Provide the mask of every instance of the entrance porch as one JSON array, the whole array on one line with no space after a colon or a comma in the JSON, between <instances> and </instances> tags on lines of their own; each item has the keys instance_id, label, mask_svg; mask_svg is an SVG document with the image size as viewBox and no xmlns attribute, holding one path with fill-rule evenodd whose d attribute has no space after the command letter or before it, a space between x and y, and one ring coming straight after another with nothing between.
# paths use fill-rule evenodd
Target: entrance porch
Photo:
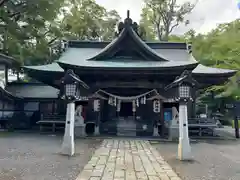
<instances>
[{"instance_id":1,"label":"entrance porch","mask_svg":"<svg viewBox=\"0 0 240 180\"><path fill-rule=\"evenodd\" d=\"M100 134L105 135L128 136L146 136L159 135L158 130L158 125L163 124L162 100L155 89L151 91L139 95L127 97L125 96L119 96L115 95L105 92L103 97L101 101L101 109L98 113L100 117L98 123L100 129ZM163 131L164 125L160 126L159 132ZM154 134L154 130L158 132Z\"/></svg>"}]
</instances>

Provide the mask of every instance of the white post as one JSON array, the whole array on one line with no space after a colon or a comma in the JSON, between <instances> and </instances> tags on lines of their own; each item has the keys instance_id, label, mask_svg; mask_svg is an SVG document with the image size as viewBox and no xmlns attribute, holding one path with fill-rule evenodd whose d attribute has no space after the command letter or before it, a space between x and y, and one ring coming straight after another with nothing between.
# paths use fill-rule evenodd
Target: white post
<instances>
[{"instance_id":1,"label":"white post","mask_svg":"<svg viewBox=\"0 0 240 180\"><path fill-rule=\"evenodd\" d=\"M179 136L178 153L178 158L181 160L190 160L191 158L191 150L189 138L188 131L188 117L187 102L180 102L179 105Z\"/></svg>"},{"instance_id":2,"label":"white post","mask_svg":"<svg viewBox=\"0 0 240 180\"><path fill-rule=\"evenodd\" d=\"M65 131L63 140L62 145L62 149L61 153L65 155L73 156L74 154L75 149L74 142L74 128L75 110L75 103L73 102L67 104L67 109L66 118Z\"/></svg>"}]
</instances>

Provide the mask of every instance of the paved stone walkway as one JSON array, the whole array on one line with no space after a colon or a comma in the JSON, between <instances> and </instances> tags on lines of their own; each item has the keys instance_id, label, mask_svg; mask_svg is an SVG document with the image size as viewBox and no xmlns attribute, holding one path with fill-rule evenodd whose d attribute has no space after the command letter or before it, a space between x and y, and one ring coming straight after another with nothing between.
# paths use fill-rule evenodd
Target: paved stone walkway
<instances>
[{"instance_id":1,"label":"paved stone walkway","mask_svg":"<svg viewBox=\"0 0 240 180\"><path fill-rule=\"evenodd\" d=\"M90 161L86 165L83 170L78 177L77 180L181 180L168 164L162 158L154 147L152 147L148 141L138 140L115 140L105 139L99 149L96 150Z\"/></svg>"}]
</instances>

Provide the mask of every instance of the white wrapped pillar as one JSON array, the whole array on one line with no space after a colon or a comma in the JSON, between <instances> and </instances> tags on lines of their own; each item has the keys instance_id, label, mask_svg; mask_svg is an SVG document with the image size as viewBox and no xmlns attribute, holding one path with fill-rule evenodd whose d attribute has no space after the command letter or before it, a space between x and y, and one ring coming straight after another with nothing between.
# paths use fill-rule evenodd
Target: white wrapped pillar
<instances>
[{"instance_id":1,"label":"white wrapped pillar","mask_svg":"<svg viewBox=\"0 0 240 180\"><path fill-rule=\"evenodd\" d=\"M188 131L188 118L187 103L185 102L180 102L179 105L179 136L178 153L178 158L181 160L187 160L191 159L191 150L189 138Z\"/></svg>"},{"instance_id":2,"label":"white wrapped pillar","mask_svg":"<svg viewBox=\"0 0 240 180\"><path fill-rule=\"evenodd\" d=\"M75 151L74 140L74 129L75 111L75 103L73 102L67 104L67 109L66 118L65 131L63 140L62 144L62 148L61 153L65 155L73 156Z\"/></svg>"}]
</instances>

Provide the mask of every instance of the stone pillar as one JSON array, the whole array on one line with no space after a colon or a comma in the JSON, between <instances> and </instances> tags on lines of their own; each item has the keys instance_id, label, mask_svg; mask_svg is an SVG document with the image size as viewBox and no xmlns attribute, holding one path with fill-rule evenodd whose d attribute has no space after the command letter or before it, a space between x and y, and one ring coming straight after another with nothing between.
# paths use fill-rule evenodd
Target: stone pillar
<instances>
[{"instance_id":1,"label":"stone pillar","mask_svg":"<svg viewBox=\"0 0 240 180\"><path fill-rule=\"evenodd\" d=\"M74 140L74 128L75 110L75 103L73 102L71 102L67 104L66 122L65 127L65 131L63 140L62 144L62 148L61 153L65 155L73 156L75 151Z\"/></svg>"},{"instance_id":2,"label":"stone pillar","mask_svg":"<svg viewBox=\"0 0 240 180\"><path fill-rule=\"evenodd\" d=\"M188 116L187 103L185 102L180 102L179 105L179 136L178 153L178 158L181 160L187 160L191 159L191 150L189 138L188 131Z\"/></svg>"}]
</instances>

